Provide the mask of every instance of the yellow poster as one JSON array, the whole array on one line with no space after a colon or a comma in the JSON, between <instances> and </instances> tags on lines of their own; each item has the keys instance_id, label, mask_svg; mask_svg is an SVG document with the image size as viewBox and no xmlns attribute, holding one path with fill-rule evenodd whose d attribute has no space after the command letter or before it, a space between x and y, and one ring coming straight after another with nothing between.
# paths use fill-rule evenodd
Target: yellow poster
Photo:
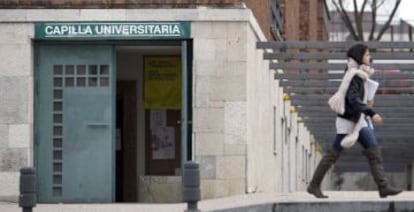
<instances>
[{"instance_id":1,"label":"yellow poster","mask_svg":"<svg viewBox=\"0 0 414 212\"><path fill-rule=\"evenodd\" d=\"M181 58L176 56L145 56L144 59L144 105L145 109L181 109Z\"/></svg>"}]
</instances>

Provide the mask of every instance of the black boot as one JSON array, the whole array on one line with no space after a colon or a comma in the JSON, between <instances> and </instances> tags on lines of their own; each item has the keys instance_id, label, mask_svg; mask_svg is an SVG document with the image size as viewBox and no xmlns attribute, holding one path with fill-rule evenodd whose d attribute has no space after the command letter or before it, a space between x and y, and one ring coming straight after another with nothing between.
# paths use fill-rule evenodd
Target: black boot
<instances>
[{"instance_id":1,"label":"black boot","mask_svg":"<svg viewBox=\"0 0 414 212\"><path fill-rule=\"evenodd\" d=\"M320 198L326 198L329 196L324 195L321 190L320 186L323 179L326 173L329 169L336 161L339 157L340 156L339 152L335 151L336 150L331 149L323 157L319 163L314 173L311 181L307 189L307 192L314 195L315 197Z\"/></svg>"},{"instance_id":2,"label":"black boot","mask_svg":"<svg viewBox=\"0 0 414 212\"><path fill-rule=\"evenodd\" d=\"M378 186L379 194L381 198L384 198L390 195L395 195L399 194L403 190L395 188L390 185L389 184L387 178L385 177L385 173L383 165L383 161L380 148L376 147L372 148L370 148L363 151L363 154L367 157L372 175L375 181Z\"/></svg>"}]
</instances>

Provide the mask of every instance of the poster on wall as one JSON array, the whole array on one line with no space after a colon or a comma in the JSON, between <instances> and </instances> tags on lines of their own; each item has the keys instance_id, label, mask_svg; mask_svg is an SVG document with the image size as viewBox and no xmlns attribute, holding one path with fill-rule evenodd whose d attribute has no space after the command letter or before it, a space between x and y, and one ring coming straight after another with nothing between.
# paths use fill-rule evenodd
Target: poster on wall
<instances>
[{"instance_id":1,"label":"poster on wall","mask_svg":"<svg viewBox=\"0 0 414 212\"><path fill-rule=\"evenodd\" d=\"M181 109L181 58L177 56L144 56L144 105L145 109Z\"/></svg>"},{"instance_id":2,"label":"poster on wall","mask_svg":"<svg viewBox=\"0 0 414 212\"><path fill-rule=\"evenodd\" d=\"M167 115L166 110L151 110L150 115L150 119L151 129L150 127L151 136L152 159L175 159L175 147L174 143L175 139L175 131L174 127L167 126Z\"/></svg>"},{"instance_id":3,"label":"poster on wall","mask_svg":"<svg viewBox=\"0 0 414 212\"><path fill-rule=\"evenodd\" d=\"M151 130L156 128L159 127L163 127L167 126L167 111L165 110L151 110L150 113L150 128Z\"/></svg>"}]
</instances>

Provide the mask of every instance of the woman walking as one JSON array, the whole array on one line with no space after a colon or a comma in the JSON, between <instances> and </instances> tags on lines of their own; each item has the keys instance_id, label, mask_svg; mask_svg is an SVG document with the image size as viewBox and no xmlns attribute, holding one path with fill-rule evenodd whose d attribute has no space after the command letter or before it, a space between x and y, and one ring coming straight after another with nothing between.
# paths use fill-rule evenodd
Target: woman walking
<instances>
[{"instance_id":1,"label":"woman walking","mask_svg":"<svg viewBox=\"0 0 414 212\"><path fill-rule=\"evenodd\" d=\"M320 187L324 176L331 166L335 163L344 147L348 148L358 141L364 148L363 153L366 157L368 161L372 175L378 187L380 197L384 198L390 195L395 195L401 192L402 190L394 188L390 185L385 175L381 151L372 129L368 127L365 117L369 116L376 125L382 124L382 117L367 105L367 81L374 71L370 66L371 57L368 47L362 44L356 44L347 51L348 62L344 77L338 90L329 100L329 106L337 113L336 124L336 137L333 143L332 148L328 150L319 163L316 169L312 179L306 191L318 198L328 198L322 192Z\"/></svg>"}]
</instances>

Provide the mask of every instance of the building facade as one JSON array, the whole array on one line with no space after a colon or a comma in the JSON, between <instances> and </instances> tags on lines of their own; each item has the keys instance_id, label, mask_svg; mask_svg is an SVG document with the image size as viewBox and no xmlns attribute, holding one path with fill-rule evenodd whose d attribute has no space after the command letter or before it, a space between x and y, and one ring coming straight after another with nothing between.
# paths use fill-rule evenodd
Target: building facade
<instances>
[{"instance_id":1,"label":"building facade","mask_svg":"<svg viewBox=\"0 0 414 212\"><path fill-rule=\"evenodd\" d=\"M256 49L256 42L270 40L322 39L326 37L319 14L309 11L309 27L296 35L303 27L290 16L290 10L300 10L302 1L272 1L272 10L254 1L167 1L161 4L157 1L113 1L53 0L47 1L1 1L0 6L0 52L5 60L0 61L0 98L3 103L0 107L0 181L3 186L0 192L0 199L16 200L18 192L19 167L34 166L37 172L39 203L74 202L179 202L181 191L181 168L184 161L195 160L200 163L202 199L213 198L257 192L290 192L304 189L321 154L320 149L290 104L267 62L263 60L263 51ZM308 1L310 11L323 6L322 1ZM274 14L275 8L281 8L283 15Z\"/></svg>"}]
</instances>

